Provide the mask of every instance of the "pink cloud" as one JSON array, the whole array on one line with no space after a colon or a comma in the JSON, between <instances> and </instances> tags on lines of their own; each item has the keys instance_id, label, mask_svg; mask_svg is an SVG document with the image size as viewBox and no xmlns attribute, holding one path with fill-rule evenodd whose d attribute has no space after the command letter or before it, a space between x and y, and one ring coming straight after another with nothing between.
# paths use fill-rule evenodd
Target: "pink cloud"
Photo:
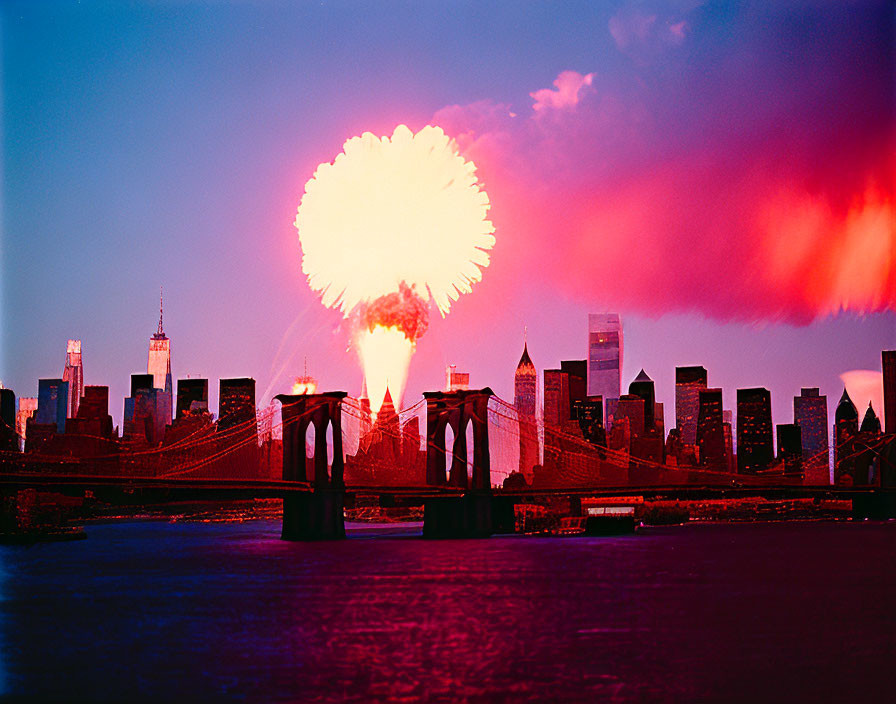
<instances>
[{"instance_id":1,"label":"pink cloud","mask_svg":"<svg viewBox=\"0 0 896 704\"><path fill-rule=\"evenodd\" d=\"M850 397L858 410L860 424L864 417L870 401L878 417L883 424L883 387L882 372L869 370L851 370L839 375Z\"/></svg>"},{"instance_id":2,"label":"pink cloud","mask_svg":"<svg viewBox=\"0 0 896 704\"><path fill-rule=\"evenodd\" d=\"M592 85L595 73L583 75L575 71L568 70L560 73L553 83L557 90L546 88L529 93L535 102L532 109L537 112L547 108L556 109L569 109L575 107L578 103L583 90Z\"/></svg>"}]
</instances>

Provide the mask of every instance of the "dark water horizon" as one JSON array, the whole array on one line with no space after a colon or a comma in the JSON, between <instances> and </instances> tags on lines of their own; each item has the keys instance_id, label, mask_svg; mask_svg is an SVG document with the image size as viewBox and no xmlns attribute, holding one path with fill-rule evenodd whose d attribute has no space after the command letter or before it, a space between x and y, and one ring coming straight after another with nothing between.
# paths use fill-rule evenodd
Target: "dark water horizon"
<instances>
[{"instance_id":1,"label":"dark water horizon","mask_svg":"<svg viewBox=\"0 0 896 704\"><path fill-rule=\"evenodd\" d=\"M87 525L88 541L0 548L0 698L13 701L478 702L730 702L895 700L896 689L896 523L829 521L736 524L714 523L643 529L635 535L612 538L541 538L510 536L479 540L426 541L414 534L420 526L349 526L350 540L326 543L292 543L279 540L280 521L259 520L236 523L129 521Z\"/></svg>"}]
</instances>

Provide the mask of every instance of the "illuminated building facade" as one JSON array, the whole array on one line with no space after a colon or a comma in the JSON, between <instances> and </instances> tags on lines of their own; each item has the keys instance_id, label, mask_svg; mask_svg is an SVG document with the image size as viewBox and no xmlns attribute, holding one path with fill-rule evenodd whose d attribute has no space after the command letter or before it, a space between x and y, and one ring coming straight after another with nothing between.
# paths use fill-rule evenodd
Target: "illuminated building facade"
<instances>
[{"instance_id":1,"label":"illuminated building facade","mask_svg":"<svg viewBox=\"0 0 896 704\"><path fill-rule=\"evenodd\" d=\"M524 349L516 370L514 378L514 406L517 412L519 428L519 471L531 482L533 467L539 463L539 453L536 422L537 389L538 377L537 370L528 353L527 346L524 342Z\"/></svg>"},{"instance_id":2,"label":"illuminated building facade","mask_svg":"<svg viewBox=\"0 0 896 704\"><path fill-rule=\"evenodd\" d=\"M544 412L543 416L545 425L559 428L570 420L570 412L568 375L560 369L549 369L544 371L544 390L543 394Z\"/></svg>"},{"instance_id":3,"label":"illuminated building facade","mask_svg":"<svg viewBox=\"0 0 896 704\"><path fill-rule=\"evenodd\" d=\"M698 390L698 418L696 432L696 442L699 452L699 464L717 469L727 469L727 464L722 401L722 388L708 388Z\"/></svg>"},{"instance_id":4,"label":"illuminated building facade","mask_svg":"<svg viewBox=\"0 0 896 704\"><path fill-rule=\"evenodd\" d=\"M623 332L620 317L617 313L600 313L588 315L588 355L587 378L587 397L602 396L604 405L605 421L609 425L617 401L621 394L621 372L623 356Z\"/></svg>"},{"instance_id":5,"label":"illuminated building facade","mask_svg":"<svg viewBox=\"0 0 896 704\"><path fill-rule=\"evenodd\" d=\"M764 388L737 389L737 464L739 473L755 473L763 471L770 466L774 458L773 434L770 391Z\"/></svg>"},{"instance_id":6,"label":"illuminated building facade","mask_svg":"<svg viewBox=\"0 0 896 704\"><path fill-rule=\"evenodd\" d=\"M36 413L38 405L38 399L35 397L23 397L19 399L18 408L16 415L16 431L20 439L20 446L24 448L24 443L27 433L27 424L29 419L33 417Z\"/></svg>"},{"instance_id":7,"label":"illuminated building facade","mask_svg":"<svg viewBox=\"0 0 896 704\"><path fill-rule=\"evenodd\" d=\"M153 375L153 388L161 390L157 397L156 406L161 416L156 420L162 424L162 428L171 423L173 408L173 387L171 374L170 353L170 341L165 334L163 328L163 315L162 302L160 297L160 316L157 331L150 339L147 369L147 373Z\"/></svg>"},{"instance_id":8,"label":"illuminated building facade","mask_svg":"<svg viewBox=\"0 0 896 704\"><path fill-rule=\"evenodd\" d=\"M84 384L81 345L81 340L68 340L63 379L68 385L67 418L73 418L77 417L79 404L84 393Z\"/></svg>"},{"instance_id":9,"label":"illuminated building facade","mask_svg":"<svg viewBox=\"0 0 896 704\"><path fill-rule=\"evenodd\" d=\"M699 390L707 388L707 370L702 366L687 366L685 367L676 367L675 384L675 402L676 426L679 430L681 442L685 445L696 445L696 433L699 409Z\"/></svg>"},{"instance_id":10,"label":"illuminated building facade","mask_svg":"<svg viewBox=\"0 0 896 704\"><path fill-rule=\"evenodd\" d=\"M820 395L818 388L802 388L799 396L794 396L794 423L800 427L803 467L807 480L812 479L812 483L829 483L829 449L827 395Z\"/></svg>"},{"instance_id":11,"label":"illuminated building facade","mask_svg":"<svg viewBox=\"0 0 896 704\"><path fill-rule=\"evenodd\" d=\"M887 434L896 434L896 350L884 350L882 354L883 389L884 403L884 429Z\"/></svg>"}]
</instances>

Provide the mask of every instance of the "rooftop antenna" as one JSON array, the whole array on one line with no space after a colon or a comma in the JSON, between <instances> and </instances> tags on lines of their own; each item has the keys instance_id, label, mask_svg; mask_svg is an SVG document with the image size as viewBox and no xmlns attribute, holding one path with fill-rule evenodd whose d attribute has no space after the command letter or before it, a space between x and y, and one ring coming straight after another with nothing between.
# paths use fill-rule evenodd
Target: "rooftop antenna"
<instances>
[{"instance_id":1,"label":"rooftop antenna","mask_svg":"<svg viewBox=\"0 0 896 704\"><path fill-rule=\"evenodd\" d=\"M160 338L164 337L163 326L163 290L160 285L160 315L157 333L156 336Z\"/></svg>"}]
</instances>

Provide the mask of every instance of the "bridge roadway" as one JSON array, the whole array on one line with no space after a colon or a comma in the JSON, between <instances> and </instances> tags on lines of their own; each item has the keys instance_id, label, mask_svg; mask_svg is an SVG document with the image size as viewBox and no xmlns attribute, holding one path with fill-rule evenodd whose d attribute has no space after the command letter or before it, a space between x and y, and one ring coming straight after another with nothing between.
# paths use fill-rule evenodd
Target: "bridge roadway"
<instances>
[{"instance_id":1,"label":"bridge roadway","mask_svg":"<svg viewBox=\"0 0 896 704\"><path fill-rule=\"evenodd\" d=\"M6 493L30 488L73 496L83 496L85 491L92 491L97 498L125 498L129 504L139 498L149 502L200 500L246 500L259 498L284 498L291 495L313 493L314 485L310 482L263 480L178 479L160 477L131 477L18 472L14 473L0 473L0 491ZM694 500L759 497L774 500L800 498L839 499L845 500L868 495L896 495L896 488L797 485L793 484L741 485L671 485L527 488L513 489L496 488L491 491L492 496L506 497L517 502L551 496L590 497L613 497L640 496L646 499L663 499ZM441 497L458 497L470 492L451 486L373 486L347 485L343 492L348 496L372 496L387 497L407 503Z\"/></svg>"}]
</instances>

